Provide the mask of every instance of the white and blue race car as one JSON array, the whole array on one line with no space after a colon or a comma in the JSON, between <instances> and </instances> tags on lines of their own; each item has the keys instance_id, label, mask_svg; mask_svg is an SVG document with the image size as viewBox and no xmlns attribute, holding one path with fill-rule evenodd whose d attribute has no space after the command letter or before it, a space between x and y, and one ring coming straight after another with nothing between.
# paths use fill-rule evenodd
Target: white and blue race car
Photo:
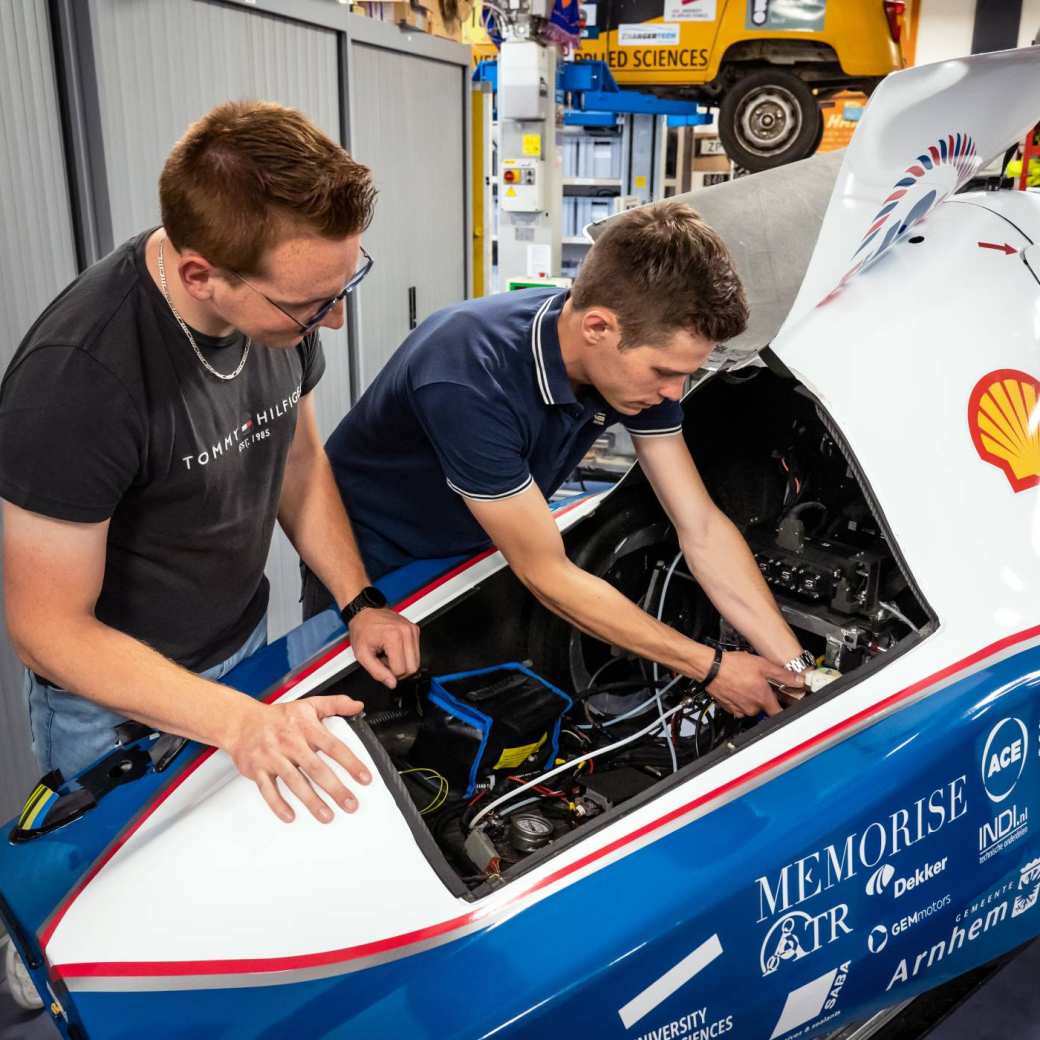
<instances>
[{"instance_id":1,"label":"white and blue race car","mask_svg":"<svg viewBox=\"0 0 1040 1040\"><path fill-rule=\"evenodd\" d=\"M694 684L591 640L537 607L497 553L410 565L381 582L388 599L422 626L425 672L389 697L357 667L338 618L322 614L244 662L224 680L269 703L334 690L367 701L365 719L327 722L373 772L357 812L324 827L303 812L286 828L222 753L128 726L123 746L76 778L44 777L0 846L0 914L62 1034L70 1038L486 1038L613 1037L637 1040L787 1040L824 1035L948 980L1040 933L1040 294L1040 195L1010 191L958 193L986 162L1023 137L1040 116L1040 50L1029 48L895 73L878 88L837 174L807 268L781 252L755 252L762 221L751 205L724 232L758 301L767 268L795 284L777 329L752 331L748 364L703 378L686 399L685 436L714 497L743 530L787 618L832 678L770 719L732 720ZM730 648L743 645L685 569L669 526L637 468L607 494L576 497L556 510L573 556L686 634ZM761 199L773 184L803 185L781 170L732 185ZM773 193L778 209L809 204Z\"/></svg>"}]
</instances>

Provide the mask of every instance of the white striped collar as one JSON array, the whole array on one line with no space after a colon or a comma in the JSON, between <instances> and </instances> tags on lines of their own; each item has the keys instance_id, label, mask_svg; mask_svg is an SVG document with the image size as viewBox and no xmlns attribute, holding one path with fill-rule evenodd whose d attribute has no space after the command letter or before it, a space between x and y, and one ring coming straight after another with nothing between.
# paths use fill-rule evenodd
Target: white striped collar
<instances>
[{"instance_id":1,"label":"white striped collar","mask_svg":"<svg viewBox=\"0 0 1040 1040\"><path fill-rule=\"evenodd\" d=\"M555 321L569 293L565 292L546 298L537 311L531 325L531 344L536 378L541 396L546 405L566 405L578 403L564 366Z\"/></svg>"}]
</instances>

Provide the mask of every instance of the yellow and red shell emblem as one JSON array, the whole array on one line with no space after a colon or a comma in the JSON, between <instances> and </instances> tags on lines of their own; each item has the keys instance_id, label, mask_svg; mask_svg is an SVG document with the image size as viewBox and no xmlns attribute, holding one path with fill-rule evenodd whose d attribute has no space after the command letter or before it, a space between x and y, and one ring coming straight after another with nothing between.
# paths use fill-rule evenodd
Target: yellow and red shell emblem
<instances>
[{"instance_id":1,"label":"yellow and red shell emblem","mask_svg":"<svg viewBox=\"0 0 1040 1040\"><path fill-rule=\"evenodd\" d=\"M1004 472L1015 493L1036 486L1040 481L1040 380L1019 370L1001 369L989 373L979 380L972 393L968 409L968 422L974 444L981 459L998 467Z\"/></svg>"}]
</instances>

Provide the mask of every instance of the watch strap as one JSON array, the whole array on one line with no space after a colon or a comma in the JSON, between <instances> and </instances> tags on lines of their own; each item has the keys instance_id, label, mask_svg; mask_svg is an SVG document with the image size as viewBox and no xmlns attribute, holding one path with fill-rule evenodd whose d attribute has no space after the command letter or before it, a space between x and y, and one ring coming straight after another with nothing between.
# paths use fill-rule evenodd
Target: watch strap
<instances>
[{"instance_id":1,"label":"watch strap","mask_svg":"<svg viewBox=\"0 0 1040 1040\"><path fill-rule=\"evenodd\" d=\"M353 599L342 608L340 615L344 623L348 627L355 616L366 608L378 608L386 606L386 598L375 586L367 586Z\"/></svg>"},{"instance_id":2,"label":"watch strap","mask_svg":"<svg viewBox=\"0 0 1040 1040\"><path fill-rule=\"evenodd\" d=\"M724 652L721 647L715 646L713 660L705 677L700 683L701 687L706 690L709 685L716 679L720 670Z\"/></svg>"}]
</instances>

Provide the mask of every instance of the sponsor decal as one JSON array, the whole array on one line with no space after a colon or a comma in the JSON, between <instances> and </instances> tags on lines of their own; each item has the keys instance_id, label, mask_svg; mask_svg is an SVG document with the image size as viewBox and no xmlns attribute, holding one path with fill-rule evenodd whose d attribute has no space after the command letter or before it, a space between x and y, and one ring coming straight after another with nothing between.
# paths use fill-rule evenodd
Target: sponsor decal
<instances>
[{"instance_id":1,"label":"sponsor decal","mask_svg":"<svg viewBox=\"0 0 1040 1040\"><path fill-rule=\"evenodd\" d=\"M620 50L610 50L607 56L610 69L651 70L684 69L705 69L708 65L710 51L706 48L670 47L663 49L659 47L628 48ZM580 50L573 55L575 60L600 60L601 56L593 53L583 55Z\"/></svg>"},{"instance_id":2,"label":"sponsor decal","mask_svg":"<svg viewBox=\"0 0 1040 1040\"><path fill-rule=\"evenodd\" d=\"M939 860L917 868L912 875L896 878L894 868L889 864L884 864L873 873L866 884L867 895L881 895L891 887L894 898L899 898L945 871L948 861L948 856Z\"/></svg>"},{"instance_id":3,"label":"sponsor decal","mask_svg":"<svg viewBox=\"0 0 1040 1040\"><path fill-rule=\"evenodd\" d=\"M1003 884L984 896L980 897L957 913L954 922L959 923L1005 897L1010 892L1015 888L1017 882L1013 880Z\"/></svg>"},{"instance_id":4,"label":"sponsor decal","mask_svg":"<svg viewBox=\"0 0 1040 1040\"><path fill-rule=\"evenodd\" d=\"M1010 796L1022 775L1026 763L1028 750L1028 734L1024 722L1016 717L1008 717L1001 720L991 729L984 747L981 763L982 782L987 795L992 802L1000 803Z\"/></svg>"},{"instance_id":5,"label":"sponsor decal","mask_svg":"<svg viewBox=\"0 0 1040 1040\"><path fill-rule=\"evenodd\" d=\"M663 14L663 18L667 21L683 20L713 22L716 18L716 0L665 0Z\"/></svg>"},{"instance_id":6,"label":"sponsor decal","mask_svg":"<svg viewBox=\"0 0 1040 1040\"><path fill-rule=\"evenodd\" d=\"M885 925L879 924L872 929L868 936L867 944L870 952L876 954L881 952L887 946L889 934L888 930Z\"/></svg>"},{"instance_id":7,"label":"sponsor decal","mask_svg":"<svg viewBox=\"0 0 1040 1040\"><path fill-rule=\"evenodd\" d=\"M1035 906L1040 896L1040 859L1033 859L1022 868L1018 885L1018 890L1015 896L1012 911L1012 918L1016 918Z\"/></svg>"},{"instance_id":8,"label":"sponsor decal","mask_svg":"<svg viewBox=\"0 0 1040 1040\"><path fill-rule=\"evenodd\" d=\"M746 29L812 32L823 31L826 6L826 0L748 0L746 23Z\"/></svg>"},{"instance_id":9,"label":"sponsor decal","mask_svg":"<svg viewBox=\"0 0 1040 1040\"><path fill-rule=\"evenodd\" d=\"M720 956L724 950L716 933L699 946L619 1009L618 1013L625 1028L629 1029L663 1002ZM702 1009L704 1016L700 1021L703 1026L706 1016L706 1009Z\"/></svg>"},{"instance_id":10,"label":"sponsor decal","mask_svg":"<svg viewBox=\"0 0 1040 1040\"><path fill-rule=\"evenodd\" d=\"M827 1019L816 1022L825 1011L833 1011L837 1004L840 994L849 974L851 962L846 962L790 993L769 1040L774 1040L797 1029L800 1031L792 1035L792 1039L808 1031L799 1028L812 1022L812 1029ZM835 1011L829 1018L837 1017L839 1012Z\"/></svg>"},{"instance_id":11,"label":"sponsor decal","mask_svg":"<svg viewBox=\"0 0 1040 1040\"><path fill-rule=\"evenodd\" d=\"M777 875L758 877L759 923L789 910L855 876L861 871L873 871L886 860L919 843L965 815L968 809L965 790L968 775L963 774L884 818L870 823L860 831L849 833L839 840L784 866ZM875 886L881 883L882 871Z\"/></svg>"},{"instance_id":12,"label":"sponsor decal","mask_svg":"<svg viewBox=\"0 0 1040 1040\"><path fill-rule=\"evenodd\" d=\"M886 863L877 869L870 877L866 886L866 891L868 895L881 895L887 888L895 874L894 867Z\"/></svg>"},{"instance_id":13,"label":"sponsor decal","mask_svg":"<svg viewBox=\"0 0 1040 1040\"><path fill-rule=\"evenodd\" d=\"M638 1036L635 1040L715 1040L731 1031L733 1027L733 1019L731 1014L708 1023L708 1009L703 1007Z\"/></svg>"},{"instance_id":14,"label":"sponsor decal","mask_svg":"<svg viewBox=\"0 0 1040 1040\"><path fill-rule=\"evenodd\" d=\"M620 25L618 29L617 41L620 46L673 46L679 44L680 34L680 26L676 24L651 24Z\"/></svg>"},{"instance_id":15,"label":"sponsor decal","mask_svg":"<svg viewBox=\"0 0 1040 1040\"><path fill-rule=\"evenodd\" d=\"M597 10L598 4L593 3L589 4L579 4L579 23L581 27L581 34L582 38L593 39L598 39L599 33L597 26Z\"/></svg>"},{"instance_id":16,"label":"sponsor decal","mask_svg":"<svg viewBox=\"0 0 1040 1040\"><path fill-rule=\"evenodd\" d=\"M298 385L288 397L246 418L229 432L194 454L180 457L188 471L195 467L203 467L221 458L230 456L266 439L271 437L270 424L290 413L297 405L301 397L302 387Z\"/></svg>"},{"instance_id":17,"label":"sponsor decal","mask_svg":"<svg viewBox=\"0 0 1040 1040\"><path fill-rule=\"evenodd\" d=\"M1028 373L1013 369L999 369L986 374L976 384L969 399L968 424L973 443L980 459L1002 470L1015 494L1040 484L1040 431L1037 426L1037 403L1040 381Z\"/></svg>"},{"instance_id":18,"label":"sponsor decal","mask_svg":"<svg viewBox=\"0 0 1040 1040\"><path fill-rule=\"evenodd\" d=\"M1006 849L1026 835L1028 831L1028 807L1022 807L1013 804L1002 811L988 823L984 823L979 829L978 836L979 863L981 864Z\"/></svg>"},{"instance_id":19,"label":"sponsor decal","mask_svg":"<svg viewBox=\"0 0 1040 1040\"><path fill-rule=\"evenodd\" d=\"M840 294L853 278L874 263L897 242L905 238L916 224L923 220L932 209L970 180L982 164L973 140L966 132L947 134L928 147L908 165L874 215L850 260L851 265L835 287L817 306L823 306Z\"/></svg>"},{"instance_id":20,"label":"sponsor decal","mask_svg":"<svg viewBox=\"0 0 1040 1040\"><path fill-rule=\"evenodd\" d=\"M894 936L906 931L930 917L935 913L951 905L952 898L949 893L943 897L934 901L912 914L906 915L894 922L889 929L890 934Z\"/></svg>"},{"instance_id":21,"label":"sponsor decal","mask_svg":"<svg viewBox=\"0 0 1040 1040\"><path fill-rule=\"evenodd\" d=\"M760 964L763 977L775 973L783 964L800 960L852 932L853 928L847 924L848 906L842 903L814 916L802 911L793 911L778 919L767 933L760 950Z\"/></svg>"},{"instance_id":22,"label":"sponsor decal","mask_svg":"<svg viewBox=\"0 0 1040 1040\"><path fill-rule=\"evenodd\" d=\"M964 912L958 914L950 935L911 958L901 958L885 990L889 992L896 983L909 981L975 941L990 930L1027 912L1035 906L1040 892L1040 860L1034 859L1021 868L1019 878L1011 881ZM961 922L976 912L976 908L985 906L1012 888L1017 889L1009 912L1009 899L1003 898L983 915L980 911L970 924L962 927Z\"/></svg>"}]
</instances>

